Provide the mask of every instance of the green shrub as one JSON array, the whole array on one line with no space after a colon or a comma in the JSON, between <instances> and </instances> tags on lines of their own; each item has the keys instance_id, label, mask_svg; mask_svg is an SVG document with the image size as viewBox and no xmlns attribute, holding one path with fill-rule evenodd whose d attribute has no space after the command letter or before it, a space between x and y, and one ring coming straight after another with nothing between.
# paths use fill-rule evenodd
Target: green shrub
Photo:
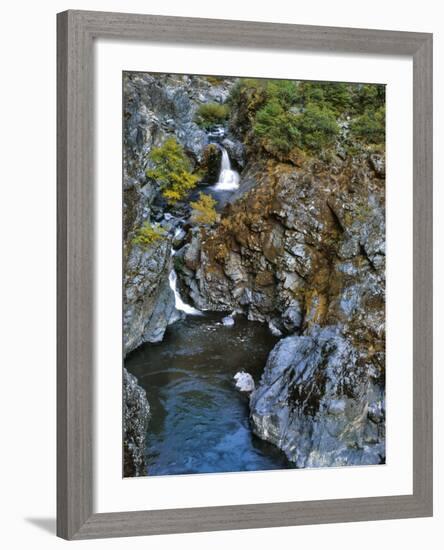
<instances>
[{"instance_id":1,"label":"green shrub","mask_svg":"<svg viewBox=\"0 0 444 550\"><path fill-rule=\"evenodd\" d=\"M350 126L350 137L369 144L383 144L385 141L385 107L381 107L375 111L370 108L364 113L353 120Z\"/></svg>"},{"instance_id":2,"label":"green shrub","mask_svg":"<svg viewBox=\"0 0 444 550\"><path fill-rule=\"evenodd\" d=\"M294 113L290 110L286 110L274 99L265 105L257 114L254 129L256 135L260 137L265 148L275 154L287 154L295 147L315 151L332 146L339 133L339 127L333 112L313 104L308 105L302 113Z\"/></svg>"},{"instance_id":3,"label":"green shrub","mask_svg":"<svg viewBox=\"0 0 444 550\"><path fill-rule=\"evenodd\" d=\"M375 84L362 84L356 86L353 102L353 113L356 115L362 115L366 112L375 111L385 106L385 85Z\"/></svg>"},{"instance_id":4,"label":"green shrub","mask_svg":"<svg viewBox=\"0 0 444 550\"><path fill-rule=\"evenodd\" d=\"M195 122L200 126L206 129L208 129L217 124L222 124L228 119L229 115L229 108L226 104L214 103L202 103L199 107L196 113L195 118Z\"/></svg>"},{"instance_id":5,"label":"green shrub","mask_svg":"<svg viewBox=\"0 0 444 550\"><path fill-rule=\"evenodd\" d=\"M332 146L339 134L340 130L333 111L325 107L320 107L314 104L309 104L305 110L298 118L297 125L302 137L302 147L310 150L319 152L321 150Z\"/></svg>"},{"instance_id":6,"label":"green shrub","mask_svg":"<svg viewBox=\"0 0 444 550\"><path fill-rule=\"evenodd\" d=\"M190 190L194 188L198 180L198 176L191 173L191 164L182 147L175 139L172 137L167 139L163 145L152 150L149 156L155 167L146 171L146 175L150 178L156 180L160 186L163 195L171 205L180 200L184 199Z\"/></svg>"},{"instance_id":7,"label":"green shrub","mask_svg":"<svg viewBox=\"0 0 444 550\"><path fill-rule=\"evenodd\" d=\"M216 202L214 198L207 194L200 192L198 200L194 202L190 202L190 206L193 208L191 217L194 223L198 223L206 225L211 225L216 222L217 218L217 213L215 209Z\"/></svg>"},{"instance_id":8,"label":"green shrub","mask_svg":"<svg viewBox=\"0 0 444 550\"><path fill-rule=\"evenodd\" d=\"M353 91L357 85L337 82L312 82L304 81L299 83L299 99L305 107L311 104L327 110L333 113L336 117L346 115L350 110L353 104Z\"/></svg>"},{"instance_id":9,"label":"green shrub","mask_svg":"<svg viewBox=\"0 0 444 550\"><path fill-rule=\"evenodd\" d=\"M359 145L382 144L385 138L383 109L385 105L385 86L375 84L353 84L337 82L315 82L280 80L240 79L231 90L229 101L233 107L231 124L249 144L254 146L258 144L271 154L283 160L288 157L291 150L295 148L308 152L315 153L332 149L336 141L342 138L338 122L352 117L348 139L352 141L347 150L352 151L353 139Z\"/></svg>"},{"instance_id":10,"label":"green shrub","mask_svg":"<svg viewBox=\"0 0 444 550\"><path fill-rule=\"evenodd\" d=\"M283 108L289 108L295 105L298 101L300 96L297 84L297 82L288 80L271 80L267 81L266 92L267 99L271 101L277 100Z\"/></svg>"},{"instance_id":11,"label":"green shrub","mask_svg":"<svg viewBox=\"0 0 444 550\"><path fill-rule=\"evenodd\" d=\"M165 229L157 225L153 225L148 222L144 222L142 226L138 228L134 237L131 244L140 246L142 248L147 248L160 239L164 238L166 233Z\"/></svg>"},{"instance_id":12,"label":"green shrub","mask_svg":"<svg viewBox=\"0 0 444 550\"><path fill-rule=\"evenodd\" d=\"M272 153L278 154L281 153L287 154L293 147L301 145L301 134L297 125L298 115L288 110L285 110L277 100L274 99L266 103L263 108L259 110L256 116L256 121L254 125L254 132L260 139L265 149Z\"/></svg>"}]
</instances>

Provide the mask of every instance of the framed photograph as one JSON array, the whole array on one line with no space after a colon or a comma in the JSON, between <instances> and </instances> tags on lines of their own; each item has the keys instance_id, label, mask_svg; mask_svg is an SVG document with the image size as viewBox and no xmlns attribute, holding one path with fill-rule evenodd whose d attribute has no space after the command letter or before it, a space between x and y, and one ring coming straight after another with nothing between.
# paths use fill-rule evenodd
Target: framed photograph
<instances>
[{"instance_id":1,"label":"framed photograph","mask_svg":"<svg viewBox=\"0 0 444 550\"><path fill-rule=\"evenodd\" d=\"M58 535L65 540L430 516L432 509L432 34L78 11L58 14Z\"/></svg>"}]
</instances>

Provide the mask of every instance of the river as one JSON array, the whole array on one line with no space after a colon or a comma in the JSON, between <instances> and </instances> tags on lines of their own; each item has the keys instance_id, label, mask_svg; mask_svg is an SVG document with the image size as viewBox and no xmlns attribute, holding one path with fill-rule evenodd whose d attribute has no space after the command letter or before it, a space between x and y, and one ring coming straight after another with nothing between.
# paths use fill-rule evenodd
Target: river
<instances>
[{"instance_id":1,"label":"river","mask_svg":"<svg viewBox=\"0 0 444 550\"><path fill-rule=\"evenodd\" d=\"M146 454L149 475L183 474L281 469L294 467L278 449L256 437L250 429L248 397L235 389L233 377L240 369L249 372L257 382L260 377L268 354L276 341L265 325L248 321L241 316L236 316L234 326L224 326L221 322L223 314L207 313L201 316L188 316L168 327L163 341L156 344L145 344L129 355L125 361L126 368L137 377L141 386L146 390L151 409L151 417L148 430Z\"/></svg>"}]
</instances>

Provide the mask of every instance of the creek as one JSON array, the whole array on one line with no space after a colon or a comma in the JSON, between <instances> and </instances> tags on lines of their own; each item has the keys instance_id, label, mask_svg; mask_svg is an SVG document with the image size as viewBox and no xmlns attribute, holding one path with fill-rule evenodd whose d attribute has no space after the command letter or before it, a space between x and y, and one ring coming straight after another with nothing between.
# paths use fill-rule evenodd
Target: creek
<instances>
[{"instance_id":1,"label":"creek","mask_svg":"<svg viewBox=\"0 0 444 550\"><path fill-rule=\"evenodd\" d=\"M257 384L269 353L277 340L271 334L266 325L249 321L238 315L233 326L224 326L221 313L206 313L202 315L189 315L169 326L162 342L156 344L148 343L143 345L128 356L125 361L126 368L138 378L139 383L146 391L151 408L151 417L148 429L146 455L149 475L158 475L265 470L289 468L293 467L282 452L272 445L256 437L250 429L248 396L235 389L233 377L238 372L244 370L250 373Z\"/></svg>"}]
</instances>

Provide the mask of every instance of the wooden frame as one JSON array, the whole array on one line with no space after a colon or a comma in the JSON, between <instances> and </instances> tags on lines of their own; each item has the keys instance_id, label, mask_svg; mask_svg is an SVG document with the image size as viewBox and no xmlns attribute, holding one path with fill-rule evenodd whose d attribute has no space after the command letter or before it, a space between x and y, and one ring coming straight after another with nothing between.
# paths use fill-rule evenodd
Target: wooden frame
<instances>
[{"instance_id":1,"label":"wooden frame","mask_svg":"<svg viewBox=\"0 0 444 550\"><path fill-rule=\"evenodd\" d=\"M66 539L74 539L236 529L432 516L432 147L432 34L421 33L325 27L80 11L67 11L57 15L58 76L58 306L57 459L57 534ZM235 46L411 56L413 60L413 134L414 221L413 371L413 495L315 501L93 514L93 503L93 323L94 210L93 161L93 40L103 37L177 43L223 45L229 43Z\"/></svg>"}]
</instances>

